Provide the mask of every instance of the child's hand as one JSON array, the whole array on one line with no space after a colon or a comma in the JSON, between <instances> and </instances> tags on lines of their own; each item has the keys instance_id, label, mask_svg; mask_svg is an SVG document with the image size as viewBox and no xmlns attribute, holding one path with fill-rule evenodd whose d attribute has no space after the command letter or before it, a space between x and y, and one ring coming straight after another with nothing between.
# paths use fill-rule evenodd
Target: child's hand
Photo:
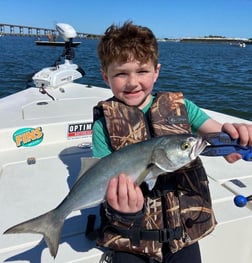
<instances>
[{"instance_id":1,"label":"child's hand","mask_svg":"<svg viewBox=\"0 0 252 263\"><path fill-rule=\"evenodd\" d=\"M144 198L141 190L138 185L135 184L130 177L124 174L119 174L118 177L115 177L110 180L107 190L106 198L109 205L114 209L121 212L126 213L133 213L138 212L143 209L144 202Z\"/></svg>"},{"instance_id":2,"label":"child's hand","mask_svg":"<svg viewBox=\"0 0 252 263\"><path fill-rule=\"evenodd\" d=\"M241 146L248 146L246 145L252 146L252 124L248 124L242 123L240 124L236 123L230 124L232 123L224 123L222 127L222 131L228 133L234 140L239 138ZM242 158L240 154L238 153L233 153L225 157L228 162L232 163Z\"/></svg>"}]
</instances>

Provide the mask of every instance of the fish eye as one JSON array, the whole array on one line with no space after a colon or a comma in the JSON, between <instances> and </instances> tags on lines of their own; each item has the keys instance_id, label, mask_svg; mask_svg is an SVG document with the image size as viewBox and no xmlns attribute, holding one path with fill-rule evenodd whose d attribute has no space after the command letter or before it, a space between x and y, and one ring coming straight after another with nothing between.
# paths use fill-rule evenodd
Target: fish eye
<instances>
[{"instance_id":1,"label":"fish eye","mask_svg":"<svg viewBox=\"0 0 252 263\"><path fill-rule=\"evenodd\" d=\"M190 149L191 147L191 146L190 142L183 142L181 145L181 149L184 150Z\"/></svg>"}]
</instances>

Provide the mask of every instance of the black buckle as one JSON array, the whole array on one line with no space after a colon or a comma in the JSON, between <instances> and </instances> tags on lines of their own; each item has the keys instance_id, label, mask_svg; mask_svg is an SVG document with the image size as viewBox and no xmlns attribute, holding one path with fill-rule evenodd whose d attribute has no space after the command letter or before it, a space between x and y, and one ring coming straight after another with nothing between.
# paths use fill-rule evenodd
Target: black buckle
<instances>
[{"instance_id":1,"label":"black buckle","mask_svg":"<svg viewBox=\"0 0 252 263\"><path fill-rule=\"evenodd\" d=\"M159 242L162 243L168 242L174 240L174 239L179 240L183 235L183 228L181 227L177 227L174 229L167 228L163 229L160 229L159 232Z\"/></svg>"}]
</instances>

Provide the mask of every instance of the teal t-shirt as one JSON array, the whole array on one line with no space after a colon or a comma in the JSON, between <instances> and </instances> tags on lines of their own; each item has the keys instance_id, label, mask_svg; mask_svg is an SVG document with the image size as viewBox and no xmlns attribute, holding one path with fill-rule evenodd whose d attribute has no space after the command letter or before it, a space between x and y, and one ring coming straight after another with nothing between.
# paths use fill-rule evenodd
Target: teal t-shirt
<instances>
[{"instance_id":1,"label":"teal t-shirt","mask_svg":"<svg viewBox=\"0 0 252 263\"><path fill-rule=\"evenodd\" d=\"M113 152L113 149L111 148L109 136L107 129L106 130L105 120L103 117L102 119L95 121L95 122L93 126L92 143L93 147L93 153L94 157L102 158L103 157ZM207 114L191 101L186 99L185 100L185 104L188 114L189 121L193 133L197 133L198 130L205 121L210 118ZM146 105L142 110L145 114L151 106L155 97L153 95L152 98L148 105Z\"/></svg>"}]
</instances>

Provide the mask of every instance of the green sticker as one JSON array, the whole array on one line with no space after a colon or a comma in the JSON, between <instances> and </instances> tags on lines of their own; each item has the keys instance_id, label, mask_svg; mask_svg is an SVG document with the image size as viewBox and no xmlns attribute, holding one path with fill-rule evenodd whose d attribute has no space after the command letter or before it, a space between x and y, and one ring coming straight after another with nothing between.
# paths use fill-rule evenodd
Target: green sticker
<instances>
[{"instance_id":1,"label":"green sticker","mask_svg":"<svg viewBox=\"0 0 252 263\"><path fill-rule=\"evenodd\" d=\"M36 128L22 128L16 131L13 135L13 139L16 144L17 147L32 147L37 145L41 143L43 139L44 134L43 134L41 126Z\"/></svg>"}]
</instances>

